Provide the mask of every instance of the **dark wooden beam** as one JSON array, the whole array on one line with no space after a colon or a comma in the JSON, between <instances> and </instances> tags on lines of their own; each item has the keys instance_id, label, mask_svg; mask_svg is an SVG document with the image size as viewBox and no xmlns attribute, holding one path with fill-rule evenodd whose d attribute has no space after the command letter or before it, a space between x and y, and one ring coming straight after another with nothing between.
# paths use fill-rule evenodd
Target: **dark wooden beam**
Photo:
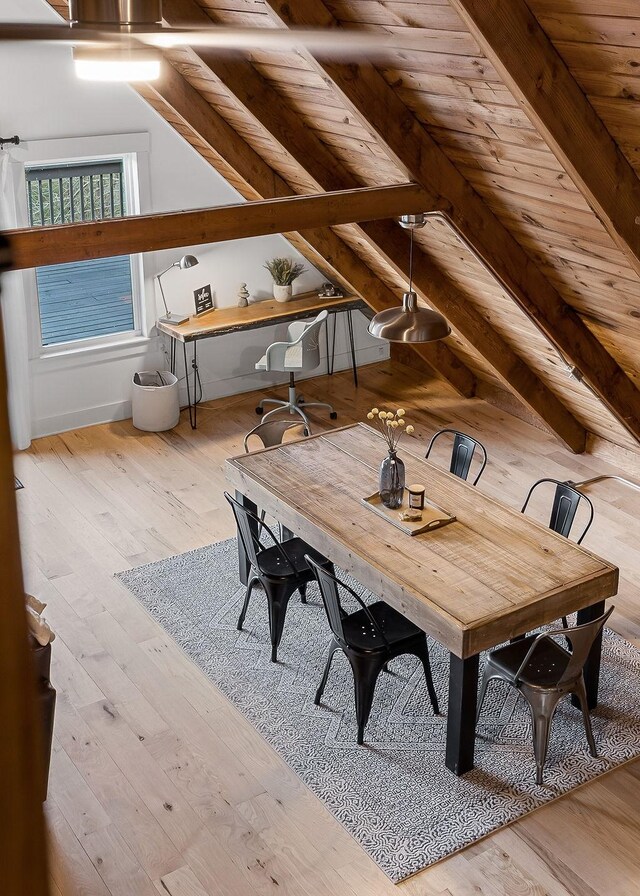
<instances>
[{"instance_id":1,"label":"dark wooden beam","mask_svg":"<svg viewBox=\"0 0 640 896\"><path fill-rule=\"evenodd\" d=\"M321 227L397 216L405 211L419 212L424 205L424 190L415 184L404 184L377 188L363 188L305 196L292 196L205 209L102 220L96 222L17 229L4 231L11 244L14 269L19 269L194 245L207 244L299 229Z\"/></svg>"},{"instance_id":2,"label":"dark wooden beam","mask_svg":"<svg viewBox=\"0 0 640 896\"><path fill-rule=\"evenodd\" d=\"M445 212L453 224L526 314L567 359L586 376L595 393L627 431L640 441L640 392L630 377L607 351L574 310L566 303L505 226L499 220L377 70L369 64L347 66L316 60L307 53L306 57L329 86L337 90L349 109L368 130L375 133L379 142L408 178L421 183L430 194L431 208ZM288 26L339 27L338 22L320 0L296 0L295 4L280 0L264 0L275 20Z\"/></svg>"},{"instance_id":3,"label":"dark wooden beam","mask_svg":"<svg viewBox=\"0 0 640 896\"><path fill-rule=\"evenodd\" d=\"M640 179L614 140L524 0L449 0L454 8L545 141L635 269L640 275L640 227L636 221L640 214Z\"/></svg>"}]
</instances>

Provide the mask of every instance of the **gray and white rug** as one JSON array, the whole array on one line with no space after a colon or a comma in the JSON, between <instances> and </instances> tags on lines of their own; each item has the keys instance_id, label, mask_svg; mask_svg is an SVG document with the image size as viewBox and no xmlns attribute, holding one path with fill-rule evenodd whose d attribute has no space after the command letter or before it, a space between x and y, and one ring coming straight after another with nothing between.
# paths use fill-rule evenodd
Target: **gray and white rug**
<instances>
[{"instance_id":1,"label":"gray and white rug","mask_svg":"<svg viewBox=\"0 0 640 896\"><path fill-rule=\"evenodd\" d=\"M580 713L564 700L554 718L544 786L536 786L528 708L515 692L499 682L490 686L478 729L475 770L458 779L444 767L448 656L438 644L430 643L434 679L442 715L433 717L421 668L413 657L400 658L380 677L363 747L357 747L352 675L344 655L336 655L321 707L314 706L313 697L320 678L330 634L316 585L310 585L306 606L294 597L289 606L278 664L271 664L266 602L260 589L255 589L242 633L235 628L245 590L238 584L236 540L229 540L122 573L118 578L271 745L395 883L640 753L640 651L610 631L605 634L599 705L592 718L599 759L589 756Z\"/></svg>"}]
</instances>

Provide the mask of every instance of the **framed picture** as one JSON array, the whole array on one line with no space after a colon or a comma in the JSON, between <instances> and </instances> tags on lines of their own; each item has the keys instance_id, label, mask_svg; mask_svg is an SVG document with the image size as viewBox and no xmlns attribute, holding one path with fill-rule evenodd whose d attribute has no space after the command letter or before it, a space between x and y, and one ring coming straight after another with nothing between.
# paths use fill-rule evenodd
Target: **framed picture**
<instances>
[{"instance_id":1,"label":"framed picture","mask_svg":"<svg viewBox=\"0 0 640 896\"><path fill-rule=\"evenodd\" d=\"M211 287L209 284L194 291L195 309L197 315L214 309L213 301Z\"/></svg>"}]
</instances>

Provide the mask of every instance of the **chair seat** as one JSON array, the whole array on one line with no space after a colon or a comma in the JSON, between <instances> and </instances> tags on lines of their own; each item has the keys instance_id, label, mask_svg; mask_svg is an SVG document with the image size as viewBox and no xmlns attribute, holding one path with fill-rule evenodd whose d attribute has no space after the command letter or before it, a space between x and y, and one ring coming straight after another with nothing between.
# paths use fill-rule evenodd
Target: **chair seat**
<instances>
[{"instance_id":1,"label":"chair seat","mask_svg":"<svg viewBox=\"0 0 640 896\"><path fill-rule=\"evenodd\" d=\"M266 353L256 362L255 367L256 370L260 370L267 371L267 358Z\"/></svg>"},{"instance_id":2,"label":"chair seat","mask_svg":"<svg viewBox=\"0 0 640 896\"><path fill-rule=\"evenodd\" d=\"M383 601L372 603L368 608L376 622L380 626L390 646L396 646L402 642L425 633L405 617ZM388 649L363 609L344 617L342 623L345 639L349 645L357 649L371 651Z\"/></svg>"},{"instance_id":3,"label":"chair seat","mask_svg":"<svg viewBox=\"0 0 640 896\"><path fill-rule=\"evenodd\" d=\"M302 370L304 368L303 347L301 343L297 343L287 348L284 354L284 362L278 365L275 369L285 371L285 372ZM267 365L267 356L266 352L255 365L255 369L265 371L269 369Z\"/></svg>"},{"instance_id":4,"label":"chair seat","mask_svg":"<svg viewBox=\"0 0 640 896\"><path fill-rule=\"evenodd\" d=\"M558 683L567 667L571 657L570 653L550 638L541 641L522 673L519 680L530 687L545 688L552 688ZM535 634L490 652L488 663L494 667L505 677L513 683L517 672L536 636Z\"/></svg>"},{"instance_id":5,"label":"chair seat","mask_svg":"<svg viewBox=\"0 0 640 896\"><path fill-rule=\"evenodd\" d=\"M295 577L311 581L313 574L305 559L305 554L309 555L319 564L327 564L327 559L301 539L296 537L281 543L281 547L295 570ZM273 546L260 552L258 556L258 561L261 573L274 578L293 578L294 574L288 564L284 561L280 552L277 547Z\"/></svg>"}]
</instances>

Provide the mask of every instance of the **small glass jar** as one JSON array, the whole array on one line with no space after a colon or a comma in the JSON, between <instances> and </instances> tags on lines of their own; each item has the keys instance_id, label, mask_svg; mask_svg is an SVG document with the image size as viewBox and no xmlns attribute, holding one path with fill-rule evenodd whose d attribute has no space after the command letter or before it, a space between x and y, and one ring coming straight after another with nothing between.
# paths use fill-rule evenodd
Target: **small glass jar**
<instances>
[{"instance_id":1,"label":"small glass jar","mask_svg":"<svg viewBox=\"0 0 640 896\"><path fill-rule=\"evenodd\" d=\"M408 507L412 509L424 510L425 494L425 487L419 484L414 484L407 487L408 495Z\"/></svg>"}]
</instances>

